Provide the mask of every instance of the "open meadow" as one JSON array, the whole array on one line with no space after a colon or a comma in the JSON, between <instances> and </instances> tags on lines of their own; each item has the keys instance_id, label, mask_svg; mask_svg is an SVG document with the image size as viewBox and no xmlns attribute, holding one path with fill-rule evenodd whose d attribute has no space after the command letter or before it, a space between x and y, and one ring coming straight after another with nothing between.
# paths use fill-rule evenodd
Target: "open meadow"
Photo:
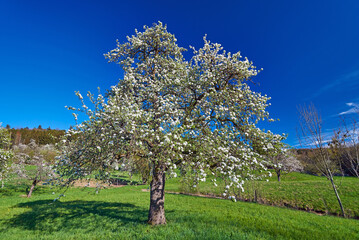
<instances>
[{"instance_id":1,"label":"open meadow","mask_svg":"<svg viewBox=\"0 0 359 240\"><path fill-rule=\"evenodd\" d=\"M326 178L302 173L295 172L284 175L281 182L276 181L274 174L268 181L250 181L245 184L245 191L238 196L244 201L256 202L267 205L279 206L315 212L319 214L340 215L340 208L337 201L330 183ZM341 199L345 208L346 217L359 219L359 179L354 177L334 177L337 184ZM182 185L178 179L170 179L166 187L168 191L197 193L207 195L212 195L220 197L223 191L220 187L216 187L210 182L200 183L198 187L195 191L191 191Z\"/></svg>"},{"instance_id":2,"label":"open meadow","mask_svg":"<svg viewBox=\"0 0 359 240\"><path fill-rule=\"evenodd\" d=\"M59 201L53 202L60 192L45 186L39 187L35 190L31 198L22 197L27 186L11 184L0 190L0 239L359 239L359 221L355 219L346 219L334 216L328 216L280 207L266 206L257 203L243 202L234 202L227 200L166 193L166 208L167 226L151 226L147 224L149 194L147 185L132 185L103 189L96 195L94 188L70 188ZM284 177L283 182L277 183L274 178L267 182L260 182L261 196L274 204L278 202L287 202L295 205L301 203L319 211L323 210L321 195L327 199L328 210L336 212L336 202L331 200L331 194L324 184L330 185L325 179L302 174L292 173ZM358 209L359 183L358 179L343 179L342 184L339 188L342 194L344 207L351 211L352 217L358 217ZM166 187L167 191L184 191L177 179L170 179ZM203 193L213 188L208 184L199 188Z\"/></svg>"}]
</instances>

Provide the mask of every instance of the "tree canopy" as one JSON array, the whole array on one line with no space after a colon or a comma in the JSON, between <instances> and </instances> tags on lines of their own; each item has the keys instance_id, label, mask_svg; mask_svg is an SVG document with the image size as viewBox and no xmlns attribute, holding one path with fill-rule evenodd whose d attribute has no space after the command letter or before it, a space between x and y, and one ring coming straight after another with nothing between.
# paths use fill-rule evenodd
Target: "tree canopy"
<instances>
[{"instance_id":1,"label":"tree canopy","mask_svg":"<svg viewBox=\"0 0 359 240\"><path fill-rule=\"evenodd\" d=\"M104 55L111 62L119 63L124 72L124 76L116 86L111 87L107 97L88 94L96 109L91 110L87 107L81 94L76 92L82 103L82 109L70 108L84 112L89 116L88 120L78 124L68 131L62 143L62 154L57 168L61 176L67 176L67 183L82 178L86 178L95 170L99 179L106 180L114 165L119 166L130 165L135 169L134 159L139 159L148 164L152 176L151 187L151 200L149 216L149 224L165 224L164 209L164 188L166 175L175 176L180 173L192 177L194 186L198 181L204 181L213 175L210 179L223 178L227 184L223 195L235 199L235 195L239 193L245 180L257 177L257 173L265 173L265 155L274 145L283 140L284 136L263 131L256 126L260 120L273 121L266 110L270 98L265 95L252 91L248 82L260 72L247 58L243 58L239 52L233 54L224 50L220 44L210 42L204 36L204 46L197 50L191 46L194 55L189 61L185 60L182 53L187 50L177 45L175 36L167 31L167 27L160 22L150 27L145 26L143 32L135 31L135 35L127 38L127 42L122 44L117 40L117 47Z\"/></svg>"}]
</instances>

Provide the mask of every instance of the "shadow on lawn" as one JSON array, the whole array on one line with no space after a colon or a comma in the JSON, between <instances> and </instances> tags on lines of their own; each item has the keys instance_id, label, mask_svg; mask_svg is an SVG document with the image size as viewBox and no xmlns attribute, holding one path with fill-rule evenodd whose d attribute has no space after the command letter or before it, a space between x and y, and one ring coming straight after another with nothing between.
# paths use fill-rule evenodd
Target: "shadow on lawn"
<instances>
[{"instance_id":1,"label":"shadow on lawn","mask_svg":"<svg viewBox=\"0 0 359 240\"><path fill-rule=\"evenodd\" d=\"M27 195L28 191L28 190L31 186L31 184L26 184L22 183L20 184L11 184L7 185L3 188L0 188L0 196L14 196L22 194L23 195ZM46 189L40 185L34 188L34 194L40 194L48 192L47 189Z\"/></svg>"},{"instance_id":2,"label":"shadow on lawn","mask_svg":"<svg viewBox=\"0 0 359 240\"><path fill-rule=\"evenodd\" d=\"M117 177L113 178L111 178L108 180L112 183L111 184L115 186L120 185L143 185L142 183L138 181L134 181L123 178Z\"/></svg>"},{"instance_id":3,"label":"shadow on lawn","mask_svg":"<svg viewBox=\"0 0 359 240\"><path fill-rule=\"evenodd\" d=\"M53 203L53 200L39 200L25 203L21 203L15 206L15 208L20 208L31 209L8 220L4 220L3 223L10 228L21 228L27 230L38 230L47 232L60 231L64 231L72 229L79 229L87 231L91 231L95 229L106 229L110 230L122 225L130 224L134 225L141 224L145 224L147 219L148 210L129 203L120 203L97 201L85 201L79 200L75 201L57 202Z\"/></svg>"}]
</instances>

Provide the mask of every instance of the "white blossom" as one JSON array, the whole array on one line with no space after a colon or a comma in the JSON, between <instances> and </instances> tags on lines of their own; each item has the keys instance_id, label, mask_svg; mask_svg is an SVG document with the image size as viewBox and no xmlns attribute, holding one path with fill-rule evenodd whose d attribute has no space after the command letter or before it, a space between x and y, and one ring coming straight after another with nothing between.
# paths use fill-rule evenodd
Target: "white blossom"
<instances>
[{"instance_id":1,"label":"white blossom","mask_svg":"<svg viewBox=\"0 0 359 240\"><path fill-rule=\"evenodd\" d=\"M196 187L199 181L207 181L207 174L226 180L227 191L241 191L245 179L257 178L257 172L266 171L266 152L283 140L283 136L261 130L255 126L262 120L270 120L269 113L265 110L269 105L270 98L250 89L248 80L260 73L248 58L243 58L239 52L233 53L226 52L220 44L210 42L204 37L204 46L198 50L190 47L193 51L193 57L186 61L181 53L186 50L178 46L175 38L161 22L151 27L145 27L143 32L136 31L135 35L128 37L126 43L117 42L117 47L104 55L109 61L118 63L124 71L124 76L116 86L112 86L107 97L88 95L95 108L91 110L84 104L81 94L77 91L82 107L81 111L88 115L88 120L68 131L68 140L62 142L62 153L58 168L64 174L73 174L69 181L84 177L88 173L101 169L98 178L106 180L113 167L110 163L116 159L118 166L129 171L142 170L149 176L157 169L163 169L176 177L175 168L180 169L189 186Z\"/></svg>"}]
</instances>

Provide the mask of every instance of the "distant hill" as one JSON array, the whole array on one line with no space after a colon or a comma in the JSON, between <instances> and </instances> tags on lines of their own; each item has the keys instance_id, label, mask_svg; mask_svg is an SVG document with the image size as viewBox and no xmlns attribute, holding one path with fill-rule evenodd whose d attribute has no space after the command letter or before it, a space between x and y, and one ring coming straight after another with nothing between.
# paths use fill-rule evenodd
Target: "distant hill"
<instances>
[{"instance_id":1,"label":"distant hill","mask_svg":"<svg viewBox=\"0 0 359 240\"><path fill-rule=\"evenodd\" d=\"M14 129L16 128L8 128L9 131L11 135L11 139L12 145L18 144L20 143L24 144L28 144L32 138L33 139L35 140L37 144L43 145L48 144L54 144L58 142L65 133L66 132L65 130L53 129L47 128L49 129L36 128L32 129L26 128Z\"/></svg>"}]
</instances>

